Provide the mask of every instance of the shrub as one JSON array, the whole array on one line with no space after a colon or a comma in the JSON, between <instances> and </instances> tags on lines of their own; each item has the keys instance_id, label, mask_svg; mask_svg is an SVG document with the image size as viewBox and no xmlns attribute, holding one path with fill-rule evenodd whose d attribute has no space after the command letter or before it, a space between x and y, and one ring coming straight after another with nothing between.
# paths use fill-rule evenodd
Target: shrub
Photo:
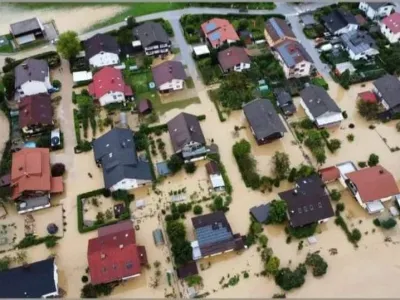
<instances>
[{"instance_id":1,"label":"shrub","mask_svg":"<svg viewBox=\"0 0 400 300\"><path fill-rule=\"evenodd\" d=\"M119 200L127 202L129 202L133 200L134 196L131 194L126 190L117 190L113 192L112 191L111 195L114 200Z\"/></svg>"},{"instance_id":2,"label":"shrub","mask_svg":"<svg viewBox=\"0 0 400 300\"><path fill-rule=\"evenodd\" d=\"M81 277L82 284L83 283L87 283L88 281L88 276L84 275Z\"/></svg>"},{"instance_id":3,"label":"shrub","mask_svg":"<svg viewBox=\"0 0 400 300\"><path fill-rule=\"evenodd\" d=\"M347 139L349 142L353 142L354 140L354 135L353 134L349 134L348 136L347 134Z\"/></svg>"},{"instance_id":4,"label":"shrub","mask_svg":"<svg viewBox=\"0 0 400 300\"><path fill-rule=\"evenodd\" d=\"M289 174L288 179L289 182L294 182L296 178L297 173L297 169L296 168L292 168Z\"/></svg>"},{"instance_id":5,"label":"shrub","mask_svg":"<svg viewBox=\"0 0 400 300\"><path fill-rule=\"evenodd\" d=\"M371 120L376 119L379 112L379 105L378 103L374 103L362 101L361 100L357 102L357 107L359 114L363 117L368 120Z\"/></svg>"},{"instance_id":6,"label":"shrub","mask_svg":"<svg viewBox=\"0 0 400 300\"><path fill-rule=\"evenodd\" d=\"M195 205L193 208L193 213L196 215L201 215L203 213L203 209L202 206L198 205Z\"/></svg>"},{"instance_id":7,"label":"shrub","mask_svg":"<svg viewBox=\"0 0 400 300\"><path fill-rule=\"evenodd\" d=\"M45 244L46 247L48 248L52 248L56 246L57 244L57 239L54 235L53 238L50 238L46 239Z\"/></svg>"},{"instance_id":8,"label":"shrub","mask_svg":"<svg viewBox=\"0 0 400 300\"><path fill-rule=\"evenodd\" d=\"M232 148L233 154L237 163L244 182L247 187L254 189L258 189L261 184L260 177L256 169L256 163L255 159L251 156L251 146L249 142L243 139L240 141L235 143Z\"/></svg>"},{"instance_id":9,"label":"shrub","mask_svg":"<svg viewBox=\"0 0 400 300\"><path fill-rule=\"evenodd\" d=\"M53 80L52 85L54 88L61 88L61 82L58 80Z\"/></svg>"},{"instance_id":10,"label":"shrub","mask_svg":"<svg viewBox=\"0 0 400 300\"><path fill-rule=\"evenodd\" d=\"M351 233L351 237L353 241L358 242L361 238L362 237L361 233L359 229L353 229Z\"/></svg>"},{"instance_id":11,"label":"shrub","mask_svg":"<svg viewBox=\"0 0 400 300\"><path fill-rule=\"evenodd\" d=\"M373 166L377 166L375 165L379 164L379 156L373 153L369 156L368 162L368 166L372 167Z\"/></svg>"},{"instance_id":12,"label":"shrub","mask_svg":"<svg viewBox=\"0 0 400 300\"><path fill-rule=\"evenodd\" d=\"M182 168L184 164L184 162L180 156L176 154L173 154L167 162L167 165L169 169L173 174L179 172Z\"/></svg>"},{"instance_id":13,"label":"shrub","mask_svg":"<svg viewBox=\"0 0 400 300\"><path fill-rule=\"evenodd\" d=\"M340 212L343 212L345 210L345 206L344 203L338 203L336 206L336 210Z\"/></svg>"},{"instance_id":14,"label":"shrub","mask_svg":"<svg viewBox=\"0 0 400 300\"><path fill-rule=\"evenodd\" d=\"M309 130L314 128L314 122L307 118L303 119L300 123L300 127L306 130Z\"/></svg>"},{"instance_id":15,"label":"shrub","mask_svg":"<svg viewBox=\"0 0 400 300\"><path fill-rule=\"evenodd\" d=\"M187 174L191 174L195 173L196 169L197 169L196 165L192 162L189 162L185 164L184 167L185 170Z\"/></svg>"},{"instance_id":16,"label":"shrub","mask_svg":"<svg viewBox=\"0 0 400 300\"><path fill-rule=\"evenodd\" d=\"M276 284L282 288L284 290L288 291L294 288L298 288L302 286L305 282L305 276L307 273L306 267L301 264L293 271L288 268L283 268L279 270L275 276L275 280Z\"/></svg>"},{"instance_id":17,"label":"shrub","mask_svg":"<svg viewBox=\"0 0 400 300\"><path fill-rule=\"evenodd\" d=\"M106 199L107 198L111 196L111 191L108 189L103 189L103 195Z\"/></svg>"},{"instance_id":18,"label":"shrub","mask_svg":"<svg viewBox=\"0 0 400 300\"><path fill-rule=\"evenodd\" d=\"M269 260L265 263L265 267L264 268L267 274L276 275L279 269L280 263L279 257L273 256L268 259Z\"/></svg>"},{"instance_id":19,"label":"shrub","mask_svg":"<svg viewBox=\"0 0 400 300\"><path fill-rule=\"evenodd\" d=\"M315 232L318 224L316 223L311 223L313 224L306 225L302 227L296 227L296 228L289 226L288 229L289 234L294 237L298 239L304 238L312 236Z\"/></svg>"},{"instance_id":20,"label":"shrub","mask_svg":"<svg viewBox=\"0 0 400 300\"><path fill-rule=\"evenodd\" d=\"M334 189L333 189L330 194L331 199L334 201L339 201L341 198L341 194L338 190Z\"/></svg>"},{"instance_id":21,"label":"shrub","mask_svg":"<svg viewBox=\"0 0 400 300\"><path fill-rule=\"evenodd\" d=\"M333 153L337 151L336 150L340 149L341 145L341 141L337 139L331 139L328 143L329 147L328 145L329 150Z\"/></svg>"},{"instance_id":22,"label":"shrub","mask_svg":"<svg viewBox=\"0 0 400 300\"><path fill-rule=\"evenodd\" d=\"M52 166L51 171L52 177L56 177L63 176L63 175L65 172L65 165L61 163L57 163L53 165Z\"/></svg>"},{"instance_id":23,"label":"shrub","mask_svg":"<svg viewBox=\"0 0 400 300\"><path fill-rule=\"evenodd\" d=\"M348 115L346 111L343 111L342 114L344 119L347 119L348 117Z\"/></svg>"},{"instance_id":24,"label":"shrub","mask_svg":"<svg viewBox=\"0 0 400 300\"><path fill-rule=\"evenodd\" d=\"M308 254L308 255L305 262L306 265L312 267L312 272L313 276L318 277L322 276L322 275L326 274L328 266L328 265L324 259L317 253L311 253L313 254Z\"/></svg>"},{"instance_id":25,"label":"shrub","mask_svg":"<svg viewBox=\"0 0 400 300\"><path fill-rule=\"evenodd\" d=\"M389 219L380 222L381 227L385 229L390 229L396 226L397 223L395 219L393 218L387 218Z\"/></svg>"},{"instance_id":26,"label":"shrub","mask_svg":"<svg viewBox=\"0 0 400 300\"><path fill-rule=\"evenodd\" d=\"M377 218L376 217L373 221L373 224L378 227L382 226L381 225L381 223L379 219Z\"/></svg>"},{"instance_id":27,"label":"shrub","mask_svg":"<svg viewBox=\"0 0 400 300\"><path fill-rule=\"evenodd\" d=\"M278 180L286 178L288 172L290 168L290 162L288 154L287 154L283 152L275 152L274 156L272 157L273 171L275 175L276 175Z\"/></svg>"},{"instance_id":28,"label":"shrub","mask_svg":"<svg viewBox=\"0 0 400 300\"><path fill-rule=\"evenodd\" d=\"M281 200L274 200L270 203L270 207L268 219L268 223L279 224L281 224L285 222L287 218L287 206L285 201Z\"/></svg>"},{"instance_id":29,"label":"shrub","mask_svg":"<svg viewBox=\"0 0 400 300\"><path fill-rule=\"evenodd\" d=\"M358 161L358 166L361 168L365 168L367 166L366 162L360 161L359 163Z\"/></svg>"}]
</instances>

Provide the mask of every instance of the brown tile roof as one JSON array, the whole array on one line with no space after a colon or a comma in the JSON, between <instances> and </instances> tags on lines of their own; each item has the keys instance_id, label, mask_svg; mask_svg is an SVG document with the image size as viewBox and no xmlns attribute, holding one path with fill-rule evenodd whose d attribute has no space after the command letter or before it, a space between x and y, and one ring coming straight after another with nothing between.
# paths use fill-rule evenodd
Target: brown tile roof
<instances>
[{"instance_id":1,"label":"brown tile roof","mask_svg":"<svg viewBox=\"0 0 400 300\"><path fill-rule=\"evenodd\" d=\"M219 52L218 55L218 59L219 63L224 71L228 70L241 63L245 63L248 64L250 63L250 59L245 49L240 47L234 46L232 46L225 50Z\"/></svg>"},{"instance_id":2,"label":"brown tile roof","mask_svg":"<svg viewBox=\"0 0 400 300\"><path fill-rule=\"evenodd\" d=\"M36 95L29 96L22 98L22 99L19 105L19 124L20 128L32 125L40 124L45 125L51 125L53 120L53 112L50 95L46 94L38 94Z\"/></svg>"},{"instance_id":3,"label":"brown tile roof","mask_svg":"<svg viewBox=\"0 0 400 300\"><path fill-rule=\"evenodd\" d=\"M142 101L141 99L138 105L138 109L139 113L143 114L144 113L150 112L152 109L152 105L151 101L147 99L143 99Z\"/></svg>"},{"instance_id":4,"label":"brown tile roof","mask_svg":"<svg viewBox=\"0 0 400 300\"><path fill-rule=\"evenodd\" d=\"M205 165L207 171L209 175L216 174L220 174L220 171L218 166L216 162L215 161L211 161L207 163L206 166Z\"/></svg>"},{"instance_id":5,"label":"brown tile roof","mask_svg":"<svg viewBox=\"0 0 400 300\"><path fill-rule=\"evenodd\" d=\"M336 180L340 178L340 173L339 169L335 166L331 166L331 167L324 168L319 170L319 173L323 182L330 182Z\"/></svg>"},{"instance_id":6,"label":"brown tile roof","mask_svg":"<svg viewBox=\"0 0 400 300\"><path fill-rule=\"evenodd\" d=\"M165 62L160 64L152 68L152 72L154 81L157 87L159 87L163 84L173 80L174 79L178 79L185 80L187 77L184 67L182 63L178 61L167 61Z\"/></svg>"},{"instance_id":7,"label":"brown tile roof","mask_svg":"<svg viewBox=\"0 0 400 300\"><path fill-rule=\"evenodd\" d=\"M12 186L12 199L16 199L25 192L32 191L46 191L50 192L51 188L50 152L48 148L25 148L17 152L13 153L12 160L11 176Z\"/></svg>"},{"instance_id":8,"label":"brown tile roof","mask_svg":"<svg viewBox=\"0 0 400 300\"><path fill-rule=\"evenodd\" d=\"M372 167L363 169L345 174L355 185L360 195L361 200L364 202L368 202L385 198L398 194L399 194L399 189L395 180L392 174L384 168L379 165Z\"/></svg>"},{"instance_id":9,"label":"brown tile roof","mask_svg":"<svg viewBox=\"0 0 400 300\"><path fill-rule=\"evenodd\" d=\"M265 24L265 28L268 34L274 42L278 41L282 39L289 38L296 39L296 37L291 29L284 19L276 18L272 18L268 20L267 20Z\"/></svg>"}]
</instances>

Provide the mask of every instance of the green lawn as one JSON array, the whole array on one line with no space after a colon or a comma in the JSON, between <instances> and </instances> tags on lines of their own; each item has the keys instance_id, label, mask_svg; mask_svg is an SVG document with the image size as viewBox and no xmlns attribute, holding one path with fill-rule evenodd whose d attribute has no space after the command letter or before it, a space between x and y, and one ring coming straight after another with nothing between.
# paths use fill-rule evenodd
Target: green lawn
<instances>
[{"instance_id":1,"label":"green lawn","mask_svg":"<svg viewBox=\"0 0 400 300\"><path fill-rule=\"evenodd\" d=\"M127 83L131 85L136 93L141 94L149 91L148 83L152 81L153 81L151 70L147 71L134 73L127 70L124 73L124 77Z\"/></svg>"},{"instance_id":2,"label":"green lawn","mask_svg":"<svg viewBox=\"0 0 400 300\"><path fill-rule=\"evenodd\" d=\"M188 77L185 81L186 88L190 89L193 88L194 88L194 83L192 77Z\"/></svg>"},{"instance_id":3,"label":"green lawn","mask_svg":"<svg viewBox=\"0 0 400 300\"><path fill-rule=\"evenodd\" d=\"M197 97L187 99L164 104L165 103L161 103L160 98L157 92L153 91L154 92L148 92L137 95L136 100L139 101L143 99L148 99L152 102L154 110L159 114L162 114L172 109L182 109L192 104L201 102L199 98Z\"/></svg>"},{"instance_id":4,"label":"green lawn","mask_svg":"<svg viewBox=\"0 0 400 300\"><path fill-rule=\"evenodd\" d=\"M11 44L9 42L9 44L1 46L0 47L0 53L10 53L14 52L14 50Z\"/></svg>"}]
</instances>

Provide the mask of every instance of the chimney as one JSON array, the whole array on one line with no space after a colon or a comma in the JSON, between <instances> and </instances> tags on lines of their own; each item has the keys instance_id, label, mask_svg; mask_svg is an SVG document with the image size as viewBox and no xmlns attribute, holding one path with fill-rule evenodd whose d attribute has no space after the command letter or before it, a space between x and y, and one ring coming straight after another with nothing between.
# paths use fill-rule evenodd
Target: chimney
<instances>
[{"instance_id":1,"label":"chimney","mask_svg":"<svg viewBox=\"0 0 400 300\"><path fill-rule=\"evenodd\" d=\"M123 249L124 245L122 244L120 244L119 247L121 249Z\"/></svg>"},{"instance_id":2,"label":"chimney","mask_svg":"<svg viewBox=\"0 0 400 300\"><path fill-rule=\"evenodd\" d=\"M101 259L105 259L106 257L107 256L103 253L101 253Z\"/></svg>"},{"instance_id":3,"label":"chimney","mask_svg":"<svg viewBox=\"0 0 400 300\"><path fill-rule=\"evenodd\" d=\"M381 169L380 171L379 169L379 173L382 174L385 172Z\"/></svg>"},{"instance_id":4,"label":"chimney","mask_svg":"<svg viewBox=\"0 0 400 300\"><path fill-rule=\"evenodd\" d=\"M125 235L126 239L129 235L127 232Z\"/></svg>"},{"instance_id":5,"label":"chimney","mask_svg":"<svg viewBox=\"0 0 400 300\"><path fill-rule=\"evenodd\" d=\"M111 78L111 83L114 83L115 82L114 78Z\"/></svg>"}]
</instances>

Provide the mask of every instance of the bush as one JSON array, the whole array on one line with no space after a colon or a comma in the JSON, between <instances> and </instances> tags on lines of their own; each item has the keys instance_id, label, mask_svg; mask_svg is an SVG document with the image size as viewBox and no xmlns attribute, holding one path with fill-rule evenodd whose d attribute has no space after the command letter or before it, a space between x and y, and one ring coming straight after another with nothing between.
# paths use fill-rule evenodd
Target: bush
<instances>
[{"instance_id":1,"label":"bush","mask_svg":"<svg viewBox=\"0 0 400 300\"><path fill-rule=\"evenodd\" d=\"M297 169L296 168L292 168L289 174L288 179L289 182L294 182L296 178L297 173Z\"/></svg>"},{"instance_id":2,"label":"bush","mask_svg":"<svg viewBox=\"0 0 400 300\"><path fill-rule=\"evenodd\" d=\"M276 224L280 224L284 223L287 219L287 206L285 201L281 200L274 200L270 203L270 207L268 219L268 223Z\"/></svg>"},{"instance_id":3,"label":"bush","mask_svg":"<svg viewBox=\"0 0 400 300\"><path fill-rule=\"evenodd\" d=\"M19 249L22 249L37 245L44 243L47 245L51 245L50 246L49 248L55 246L56 242L61 237L58 237L50 235L43 237L37 237L36 235L32 234L28 234L15 246Z\"/></svg>"},{"instance_id":4,"label":"bush","mask_svg":"<svg viewBox=\"0 0 400 300\"><path fill-rule=\"evenodd\" d=\"M274 156L272 157L273 171L276 176L278 180L286 178L288 171L289 173L290 165L289 155L283 152L275 152Z\"/></svg>"},{"instance_id":5,"label":"bush","mask_svg":"<svg viewBox=\"0 0 400 300\"><path fill-rule=\"evenodd\" d=\"M113 192L112 191L111 195L114 200L119 200L127 202L131 202L133 199L135 197L126 190L117 190Z\"/></svg>"},{"instance_id":6,"label":"bush","mask_svg":"<svg viewBox=\"0 0 400 300\"><path fill-rule=\"evenodd\" d=\"M52 177L56 177L63 176L65 172L65 165L61 163L57 163L53 165L52 164L51 171Z\"/></svg>"},{"instance_id":7,"label":"bush","mask_svg":"<svg viewBox=\"0 0 400 300\"><path fill-rule=\"evenodd\" d=\"M379 219L377 218L376 217L373 221L373 224L378 227L382 226L381 225L381 223Z\"/></svg>"},{"instance_id":8,"label":"bush","mask_svg":"<svg viewBox=\"0 0 400 300\"><path fill-rule=\"evenodd\" d=\"M345 210L345 206L344 203L338 203L336 206L336 210L340 212L343 212Z\"/></svg>"},{"instance_id":9,"label":"bush","mask_svg":"<svg viewBox=\"0 0 400 300\"><path fill-rule=\"evenodd\" d=\"M107 198L111 196L111 191L108 189L103 189L103 195L106 199Z\"/></svg>"},{"instance_id":10,"label":"bush","mask_svg":"<svg viewBox=\"0 0 400 300\"><path fill-rule=\"evenodd\" d=\"M52 85L54 88L61 88L61 82L58 80L53 80Z\"/></svg>"},{"instance_id":11,"label":"bush","mask_svg":"<svg viewBox=\"0 0 400 300\"><path fill-rule=\"evenodd\" d=\"M367 166L366 162L360 161L359 163L358 161L358 166L361 168L365 168Z\"/></svg>"},{"instance_id":12,"label":"bush","mask_svg":"<svg viewBox=\"0 0 400 300\"><path fill-rule=\"evenodd\" d=\"M290 226L288 227L288 231L290 235L298 239L310 237L310 236L314 235L315 232L318 224L316 223L311 223L313 224L306 225L302 227L297 227L295 228Z\"/></svg>"},{"instance_id":13,"label":"bush","mask_svg":"<svg viewBox=\"0 0 400 300\"><path fill-rule=\"evenodd\" d=\"M184 162L180 156L176 154L173 154L167 162L167 165L170 171L174 174L180 171L182 168L184 164Z\"/></svg>"},{"instance_id":14,"label":"bush","mask_svg":"<svg viewBox=\"0 0 400 300\"><path fill-rule=\"evenodd\" d=\"M357 102L357 106L359 114L363 117L368 120L372 120L376 119L379 112L379 104L377 103L366 102L361 100Z\"/></svg>"},{"instance_id":15,"label":"bush","mask_svg":"<svg viewBox=\"0 0 400 300\"><path fill-rule=\"evenodd\" d=\"M349 142L353 142L354 140L354 135L353 134L349 134L348 136L347 134L347 139Z\"/></svg>"},{"instance_id":16,"label":"bush","mask_svg":"<svg viewBox=\"0 0 400 300\"><path fill-rule=\"evenodd\" d=\"M192 162L189 162L185 164L184 167L185 170L187 174L191 174L195 173L196 169L197 169L196 165Z\"/></svg>"},{"instance_id":17,"label":"bush","mask_svg":"<svg viewBox=\"0 0 400 300\"><path fill-rule=\"evenodd\" d=\"M341 198L341 194L338 190L334 189L333 189L330 194L331 199L334 201L339 201Z\"/></svg>"},{"instance_id":18,"label":"bush","mask_svg":"<svg viewBox=\"0 0 400 300\"><path fill-rule=\"evenodd\" d=\"M249 142L243 139L240 141L235 143L232 148L233 154L237 163L244 182L246 186L251 188L255 190L259 188L261 184L261 179L256 169L256 163L255 159L251 156L251 146Z\"/></svg>"},{"instance_id":19,"label":"bush","mask_svg":"<svg viewBox=\"0 0 400 300\"><path fill-rule=\"evenodd\" d=\"M89 279L88 280L88 276L84 275L81 277L82 284L83 283L87 283Z\"/></svg>"},{"instance_id":20,"label":"bush","mask_svg":"<svg viewBox=\"0 0 400 300\"><path fill-rule=\"evenodd\" d=\"M201 215L203 213L203 209L202 206L198 205L195 205L193 208L193 213L196 215Z\"/></svg>"},{"instance_id":21,"label":"bush","mask_svg":"<svg viewBox=\"0 0 400 300\"><path fill-rule=\"evenodd\" d=\"M314 128L314 122L307 118L303 119L300 123L300 127L306 130L309 130Z\"/></svg>"},{"instance_id":22,"label":"bush","mask_svg":"<svg viewBox=\"0 0 400 300\"><path fill-rule=\"evenodd\" d=\"M381 227L385 229L390 229L396 226L397 223L395 219L393 218L387 218L389 219L380 222Z\"/></svg>"},{"instance_id":23,"label":"bush","mask_svg":"<svg viewBox=\"0 0 400 300\"><path fill-rule=\"evenodd\" d=\"M305 262L306 265L312 267L312 272L313 276L318 277L322 276L322 275L326 274L328 266L328 265L324 259L317 253L312 253L314 254L308 254L308 255Z\"/></svg>"},{"instance_id":24,"label":"bush","mask_svg":"<svg viewBox=\"0 0 400 300\"><path fill-rule=\"evenodd\" d=\"M375 165L379 164L379 156L373 153L369 156L368 162L368 166L372 167L373 166L377 166Z\"/></svg>"},{"instance_id":25,"label":"bush","mask_svg":"<svg viewBox=\"0 0 400 300\"><path fill-rule=\"evenodd\" d=\"M352 240L356 241L357 243L360 240L362 236L360 230L358 229L353 229L351 233Z\"/></svg>"},{"instance_id":26,"label":"bush","mask_svg":"<svg viewBox=\"0 0 400 300\"><path fill-rule=\"evenodd\" d=\"M328 143L328 147L331 152L333 153L337 151L339 148L340 150L341 145L341 141L337 139L331 139Z\"/></svg>"},{"instance_id":27,"label":"bush","mask_svg":"<svg viewBox=\"0 0 400 300\"><path fill-rule=\"evenodd\" d=\"M307 273L306 267L302 264L301 264L293 271L288 268L283 268L279 270L275 276L275 280L276 284L282 288L283 290L288 291L292 289L301 287L305 282L305 276Z\"/></svg>"}]
</instances>

